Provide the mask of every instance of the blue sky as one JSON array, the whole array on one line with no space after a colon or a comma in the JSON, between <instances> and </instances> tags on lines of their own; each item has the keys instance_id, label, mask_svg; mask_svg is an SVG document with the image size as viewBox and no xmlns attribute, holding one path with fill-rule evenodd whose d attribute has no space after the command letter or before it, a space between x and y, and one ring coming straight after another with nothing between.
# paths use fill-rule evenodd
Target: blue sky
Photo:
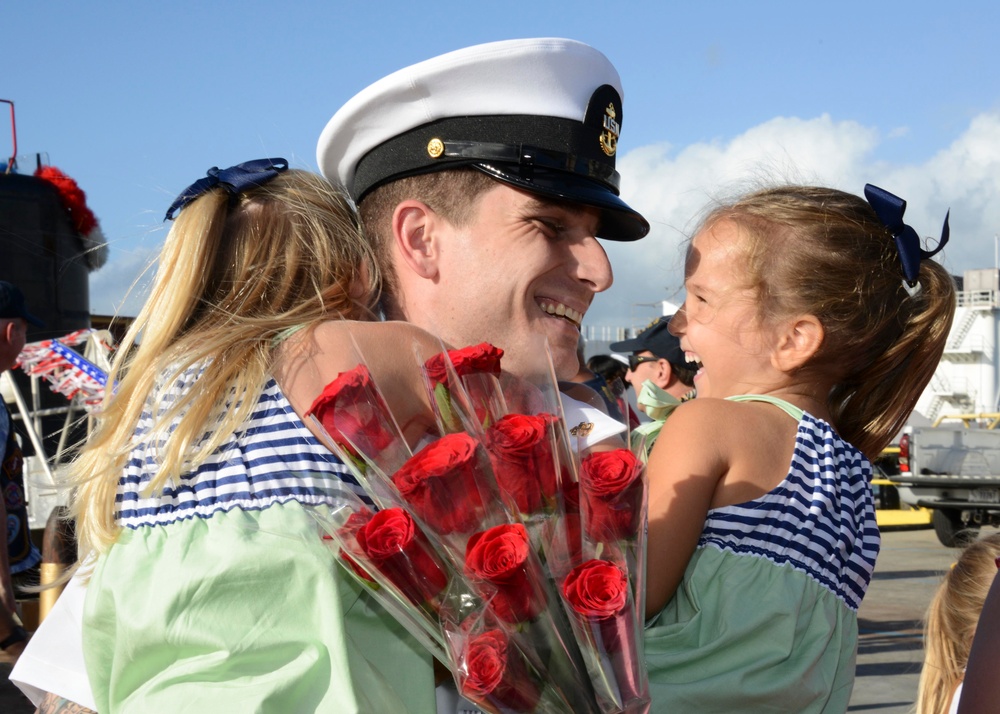
<instances>
[{"instance_id":1,"label":"blue sky","mask_svg":"<svg viewBox=\"0 0 1000 714\"><path fill-rule=\"evenodd\" d=\"M297 2L50 3L10 0L0 7L3 52L0 97L15 101L19 153L47 152L51 163L77 179L111 244L109 264L91 276L91 311L134 313L141 299L143 279L127 298L129 287L155 254L167 231L162 216L175 195L211 167L264 156L285 156L297 168L315 169L315 140L332 113L356 92L397 68L467 45L515 37L563 36L585 41L607 54L622 75L625 93L619 160L625 198L649 216L654 232L640 244L608 246L617 284L595 301L586 324L646 322L641 303L678 297L682 243L705 201L763 178L817 181L860 193L865 182L876 183L910 201L907 217L921 235L937 236L946 209L952 208L952 241L942 258L953 273L994 264L994 235L1000 232L1000 64L997 47L1000 5L980 0L947 10L942 3L910 2L548 2ZM0 153L10 153L6 105L0 108Z\"/></svg>"}]
</instances>

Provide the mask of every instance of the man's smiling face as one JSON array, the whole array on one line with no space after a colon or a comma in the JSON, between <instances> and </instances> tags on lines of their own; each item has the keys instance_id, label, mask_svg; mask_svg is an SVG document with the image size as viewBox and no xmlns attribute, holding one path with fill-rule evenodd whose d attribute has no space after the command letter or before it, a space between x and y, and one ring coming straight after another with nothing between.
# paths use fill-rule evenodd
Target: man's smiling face
<instances>
[{"instance_id":1,"label":"man's smiling face","mask_svg":"<svg viewBox=\"0 0 1000 714\"><path fill-rule=\"evenodd\" d=\"M568 379L578 370L576 350L581 322L596 293L606 290L613 281L611 267L604 250L595 237L600 225L598 210L575 204L549 201L500 183L479 197L472 218L461 226L446 225L440 233L440 250L433 308L428 316L408 314L408 318L458 346L488 341L505 350L504 367L515 373L533 369L538 364L539 351L546 337L552 351L557 376Z\"/></svg>"}]
</instances>

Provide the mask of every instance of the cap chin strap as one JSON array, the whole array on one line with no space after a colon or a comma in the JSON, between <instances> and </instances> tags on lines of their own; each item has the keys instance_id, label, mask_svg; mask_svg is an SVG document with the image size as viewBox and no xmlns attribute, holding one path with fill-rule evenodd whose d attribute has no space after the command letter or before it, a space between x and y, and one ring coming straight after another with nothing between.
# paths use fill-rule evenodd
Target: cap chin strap
<instances>
[{"instance_id":1,"label":"cap chin strap","mask_svg":"<svg viewBox=\"0 0 1000 714\"><path fill-rule=\"evenodd\" d=\"M571 173L583 177L599 181L613 187L617 193L620 187L620 174L611 166L606 163L579 157L573 155L524 144L513 145L470 141L444 141L442 157L450 159L483 162L500 162L506 166L500 167L489 167L501 171L511 165L517 165L521 178L530 180L535 167Z\"/></svg>"}]
</instances>

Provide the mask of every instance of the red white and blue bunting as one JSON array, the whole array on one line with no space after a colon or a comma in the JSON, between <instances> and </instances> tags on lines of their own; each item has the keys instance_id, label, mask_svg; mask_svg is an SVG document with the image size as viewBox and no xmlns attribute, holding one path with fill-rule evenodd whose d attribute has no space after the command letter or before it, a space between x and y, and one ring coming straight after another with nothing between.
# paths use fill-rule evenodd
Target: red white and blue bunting
<instances>
[{"instance_id":1,"label":"red white and blue bunting","mask_svg":"<svg viewBox=\"0 0 1000 714\"><path fill-rule=\"evenodd\" d=\"M85 349L89 347L93 354L99 355L105 363L114 347L98 331L84 328L63 337L26 344L19 356L18 365L30 376L43 378L48 381L51 389L71 400L78 398L88 412L99 408L104 398L107 376L105 370L70 347L83 345Z\"/></svg>"}]
</instances>

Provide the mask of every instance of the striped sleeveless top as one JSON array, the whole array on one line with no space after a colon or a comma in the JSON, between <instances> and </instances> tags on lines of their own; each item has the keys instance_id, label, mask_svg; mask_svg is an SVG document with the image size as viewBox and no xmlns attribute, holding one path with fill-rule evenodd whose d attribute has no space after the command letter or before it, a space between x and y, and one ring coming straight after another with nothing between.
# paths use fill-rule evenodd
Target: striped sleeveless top
<instances>
[{"instance_id":1,"label":"striped sleeveless top","mask_svg":"<svg viewBox=\"0 0 1000 714\"><path fill-rule=\"evenodd\" d=\"M149 436L153 421L153 407L162 415L178 396L194 384L200 370L190 369L171 386L158 394L158 400L147 405L137 425L136 440L118 485L116 501L116 520L122 527L135 530L147 526L164 525L196 517L208 518L216 513L239 508L248 511L264 509L272 505L294 501L307 505L331 504L345 484L362 497L363 492L345 466L306 428L275 381L270 378L259 396L250 419L198 468L167 484L162 493L149 494L147 486L158 470L157 449Z\"/></svg>"},{"instance_id":2,"label":"striped sleeveless top","mask_svg":"<svg viewBox=\"0 0 1000 714\"><path fill-rule=\"evenodd\" d=\"M858 610L871 578L880 544L871 489L872 467L866 457L839 436L829 424L784 402L755 395L730 399L738 401L768 401L800 421L788 474L778 486L763 496L748 502L710 510L698 545L738 554L755 555L802 572L829 590L854 611Z\"/></svg>"}]
</instances>

